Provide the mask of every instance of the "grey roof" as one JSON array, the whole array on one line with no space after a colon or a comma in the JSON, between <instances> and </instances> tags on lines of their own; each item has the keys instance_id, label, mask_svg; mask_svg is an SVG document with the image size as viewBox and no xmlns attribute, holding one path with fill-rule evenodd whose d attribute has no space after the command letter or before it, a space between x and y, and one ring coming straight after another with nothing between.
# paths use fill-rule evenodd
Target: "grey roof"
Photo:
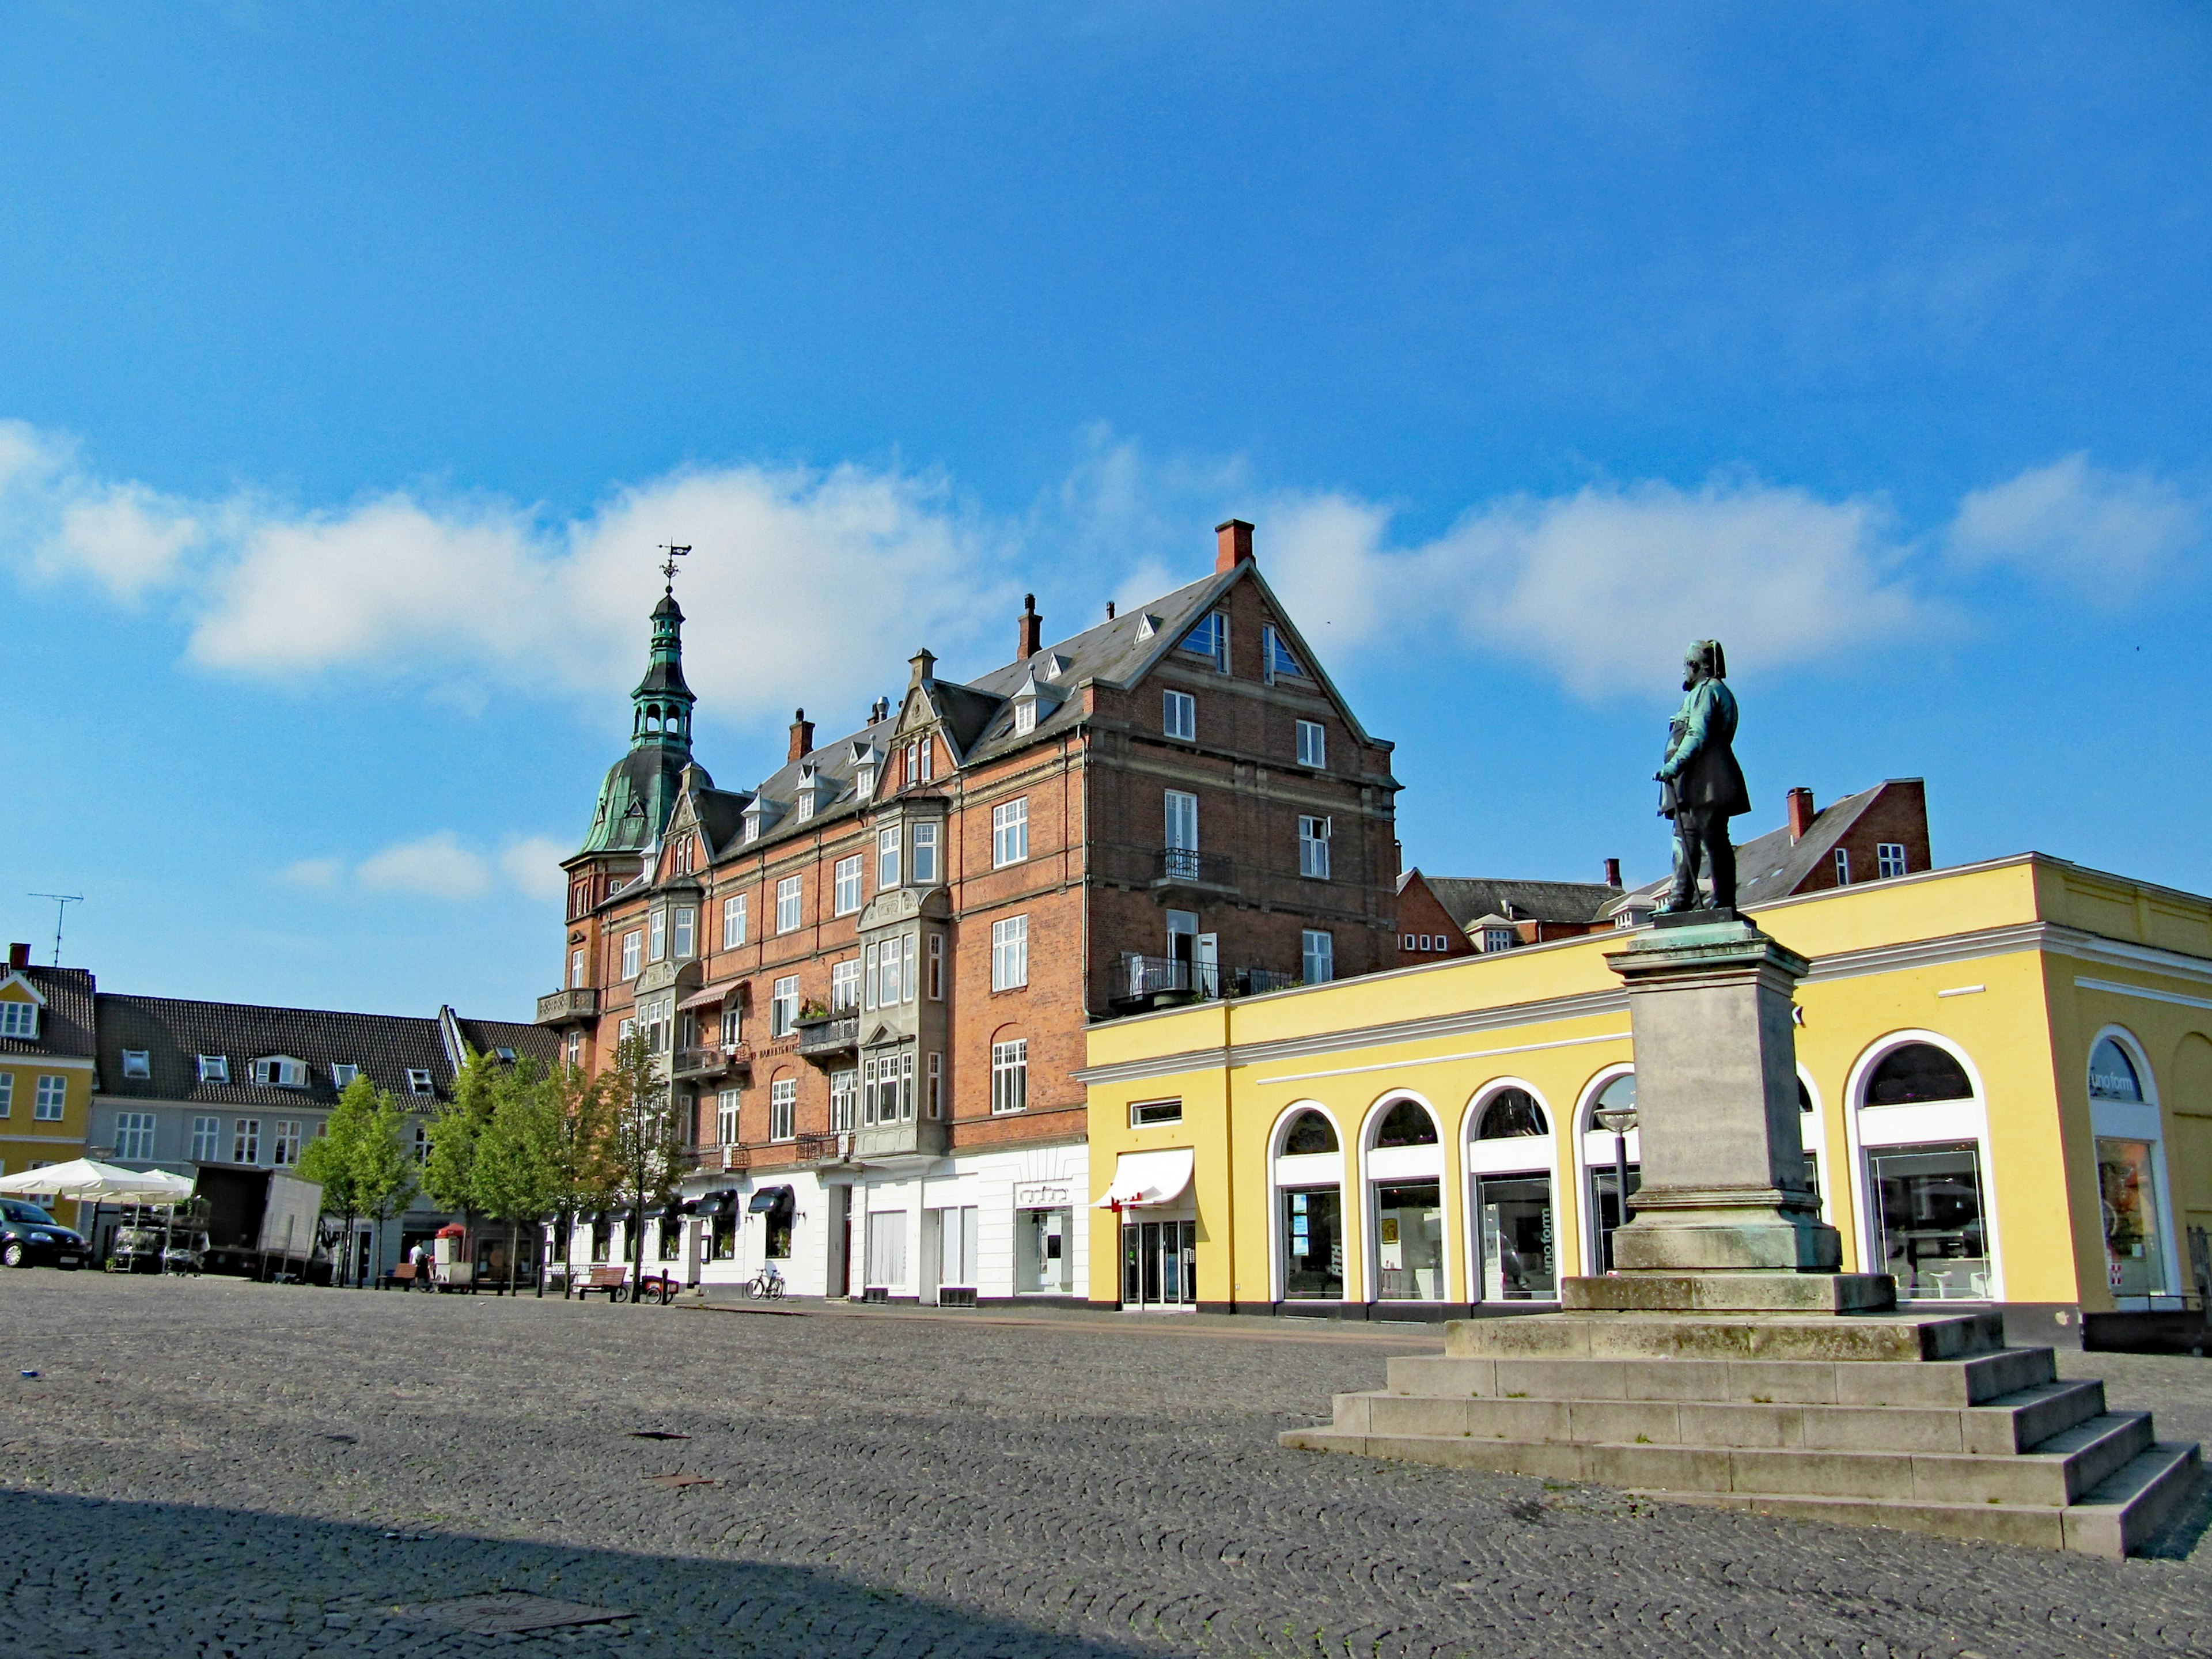
<instances>
[{"instance_id":1,"label":"grey roof","mask_svg":"<svg viewBox=\"0 0 2212 1659\"><path fill-rule=\"evenodd\" d=\"M20 969L0 969L0 979L20 972L46 1001L34 1039L0 1038L0 1054L12 1054L91 1058L94 1054L94 977L88 969L31 966Z\"/></svg>"},{"instance_id":2,"label":"grey roof","mask_svg":"<svg viewBox=\"0 0 2212 1659\"><path fill-rule=\"evenodd\" d=\"M1440 878L1424 874L1424 880L1451 917L1462 929L1490 915L1517 920L1584 923L1600 919L1613 901L1621 896L1621 890L1606 884L1494 878Z\"/></svg>"},{"instance_id":3,"label":"grey roof","mask_svg":"<svg viewBox=\"0 0 2212 1659\"><path fill-rule=\"evenodd\" d=\"M319 1011L101 993L97 999L100 1090L106 1097L213 1104L328 1109L339 1095L330 1069L333 1063L357 1065L374 1083L399 1097L403 1103L425 1104L449 1097L453 1073L436 1018ZM279 1055L306 1061L309 1079L303 1088L256 1085L252 1081L251 1061ZM197 1064L198 1054L226 1055L231 1081L202 1083ZM149 1078L124 1077L121 1054L125 1049L148 1052ZM413 1068L430 1073L434 1093L428 1097L410 1092L407 1073Z\"/></svg>"},{"instance_id":4,"label":"grey roof","mask_svg":"<svg viewBox=\"0 0 2212 1659\"><path fill-rule=\"evenodd\" d=\"M1088 682L1124 685L1139 677L1184 636L1237 578L1255 569L1249 563L1212 574L965 684L931 676L920 688L933 700L965 763L1051 738L1081 723L1082 702L1073 693ZM854 743L870 743L887 764L904 706L904 699L896 701L890 716L820 744L766 778L751 795L703 790L696 796L713 857L732 847L741 831L735 821L756 797L781 811L763 830L759 845L799 827L793 810L803 767L811 766L826 788L807 827L859 809L851 753ZM1063 699L1026 734L1012 732L1011 700L1033 672ZM1054 658L1062 665L1060 673L1046 678ZM718 833L720 821L732 823L728 836Z\"/></svg>"},{"instance_id":5,"label":"grey roof","mask_svg":"<svg viewBox=\"0 0 2212 1659\"><path fill-rule=\"evenodd\" d=\"M560 1048L559 1036L551 1030L532 1024L456 1018L464 1041L477 1053L493 1053L503 1048L512 1050L518 1058L533 1058L550 1066L558 1059Z\"/></svg>"}]
</instances>

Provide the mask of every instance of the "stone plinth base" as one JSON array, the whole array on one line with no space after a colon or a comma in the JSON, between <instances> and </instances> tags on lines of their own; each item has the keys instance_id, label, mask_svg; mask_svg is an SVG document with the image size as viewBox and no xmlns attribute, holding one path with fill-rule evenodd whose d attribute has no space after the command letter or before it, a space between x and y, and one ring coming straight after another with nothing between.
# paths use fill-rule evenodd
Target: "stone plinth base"
<instances>
[{"instance_id":1,"label":"stone plinth base","mask_svg":"<svg viewBox=\"0 0 2212 1659\"><path fill-rule=\"evenodd\" d=\"M2196 1444L2157 1443L2148 1414L2108 1411L2101 1383L2059 1382L2050 1348L2005 1348L2001 1316L1992 1311L1922 1314L1722 1310L1697 1312L1566 1311L1555 1315L1449 1322L1446 1354L1392 1358L1386 1389L1337 1396L1330 1425L1283 1433L1285 1446L1607 1484L1664 1498L2118 1556L2142 1546L2195 1492L2201 1462ZM1880 1275L1717 1275L1689 1277L1671 1291L1654 1275L1645 1288L1669 1295L1726 1295L1729 1279L1825 1285L1832 1301L1881 1297L1891 1281ZM1636 1285L1637 1276L1566 1281L1572 1288Z\"/></svg>"},{"instance_id":2,"label":"stone plinth base","mask_svg":"<svg viewBox=\"0 0 2212 1659\"><path fill-rule=\"evenodd\" d=\"M1607 1276L1565 1278L1561 1285L1562 1311L1666 1312L1764 1312L1817 1314L1863 1314L1890 1312L1895 1306L1894 1280L1888 1275L1771 1272L1670 1273L1646 1272L1623 1273Z\"/></svg>"}]
</instances>

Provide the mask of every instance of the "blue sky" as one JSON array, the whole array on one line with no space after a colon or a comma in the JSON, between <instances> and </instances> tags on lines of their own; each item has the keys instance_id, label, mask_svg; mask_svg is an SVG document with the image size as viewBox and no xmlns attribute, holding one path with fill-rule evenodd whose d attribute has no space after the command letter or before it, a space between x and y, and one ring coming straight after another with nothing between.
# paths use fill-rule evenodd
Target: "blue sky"
<instances>
[{"instance_id":1,"label":"blue sky","mask_svg":"<svg viewBox=\"0 0 2212 1659\"><path fill-rule=\"evenodd\" d=\"M620 750L662 539L697 547L684 580L704 763L733 786L774 766L793 705L842 730L927 642L957 675L1005 660L1024 590L1060 633L1207 569L1217 519L1255 519L1260 559L1372 730L1396 740L1406 854L1431 872L1593 878L1609 854L1650 876L1667 856L1647 778L1685 639L1728 641L1759 830L1798 782L1826 799L1889 775L1927 776L1940 860L2037 849L2204 891L2205 544L2212 489L2212 21L2202 7L1521 6L1517 8L13 5L0 58L0 769L12 785L0 926L50 941L46 890L82 892L65 951L112 988L361 1008L521 1015L558 971L550 862L581 836L599 775Z\"/></svg>"}]
</instances>

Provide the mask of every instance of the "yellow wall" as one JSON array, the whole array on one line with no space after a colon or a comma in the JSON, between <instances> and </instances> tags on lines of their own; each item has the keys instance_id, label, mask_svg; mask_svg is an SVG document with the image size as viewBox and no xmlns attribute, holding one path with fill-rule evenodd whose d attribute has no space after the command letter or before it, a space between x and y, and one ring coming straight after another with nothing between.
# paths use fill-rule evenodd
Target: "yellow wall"
<instances>
[{"instance_id":1,"label":"yellow wall","mask_svg":"<svg viewBox=\"0 0 2212 1659\"><path fill-rule=\"evenodd\" d=\"M83 1156L88 1131L94 1068L88 1059L0 1053L0 1073L13 1077L8 1116L0 1119L0 1174L18 1174L37 1164L64 1163ZM58 1121L40 1121L34 1116L39 1078L59 1075L66 1079L63 1118ZM0 987L0 1000L33 1000L19 981ZM74 1203L58 1207L57 1218L69 1224Z\"/></svg>"},{"instance_id":2,"label":"yellow wall","mask_svg":"<svg viewBox=\"0 0 2212 1659\"><path fill-rule=\"evenodd\" d=\"M1847 1111L1872 1050L1903 1032L1932 1032L1962 1053L1978 1081L1988 1119L1985 1202L2005 1300L2109 1307L2086 1071L2090 1044L2108 1024L2140 1039L2163 1105L2173 1225L2212 1224L2212 902L2027 856L1835 890L1760 908L1759 925L1816 964L1799 992L1798 1053L1822 1126L1821 1184L1850 1267L1859 1266L1865 1229ZM1199 1294L1205 1303L1261 1304L1271 1297L1269 1145L1276 1125L1293 1104L1319 1104L1334 1115L1345 1155L1346 1301L1369 1300L1358 1144L1366 1114L1386 1096L1411 1091L1434 1108L1443 1127L1448 1301L1471 1300L1464 1161L1468 1109L1505 1079L1534 1091L1552 1121L1560 1271L1583 1272L1585 1220L1569 1133L1595 1079L1632 1059L1625 996L1604 959L1620 939L1602 936L1438 963L1243 1001L1211 1004L1100 1024L1089 1036L1092 1186L1103 1193L1121 1151L1185 1146L1195 1148ZM1092 1211L1093 1299L1118 1296L1118 1218ZM1181 1124L1132 1131L1132 1103L1181 1097ZM2083 977L2155 989L2155 999L2079 988ZM1463 1029L1432 1034L1410 1024L1451 1019ZM2186 1246L2178 1242L2179 1284L2189 1288Z\"/></svg>"}]
</instances>

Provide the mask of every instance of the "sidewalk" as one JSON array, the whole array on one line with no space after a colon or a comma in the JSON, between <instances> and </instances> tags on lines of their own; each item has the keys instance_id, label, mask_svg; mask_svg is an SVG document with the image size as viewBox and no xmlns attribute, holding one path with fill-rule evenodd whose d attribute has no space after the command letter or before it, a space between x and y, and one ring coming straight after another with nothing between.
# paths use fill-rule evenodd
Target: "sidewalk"
<instances>
[{"instance_id":1,"label":"sidewalk","mask_svg":"<svg viewBox=\"0 0 2212 1659\"><path fill-rule=\"evenodd\" d=\"M741 1297L732 1288L714 1287L719 1295L702 1289L697 1301L684 1300L676 1304L715 1313L1035 1328L1128 1335L1203 1335L1269 1341L1346 1343L1386 1346L1400 1351L1442 1352L1444 1336L1441 1324L1425 1321L1347 1321L1312 1316L1107 1311L1085 1307L1005 1306L963 1309L792 1297L764 1302Z\"/></svg>"}]
</instances>

